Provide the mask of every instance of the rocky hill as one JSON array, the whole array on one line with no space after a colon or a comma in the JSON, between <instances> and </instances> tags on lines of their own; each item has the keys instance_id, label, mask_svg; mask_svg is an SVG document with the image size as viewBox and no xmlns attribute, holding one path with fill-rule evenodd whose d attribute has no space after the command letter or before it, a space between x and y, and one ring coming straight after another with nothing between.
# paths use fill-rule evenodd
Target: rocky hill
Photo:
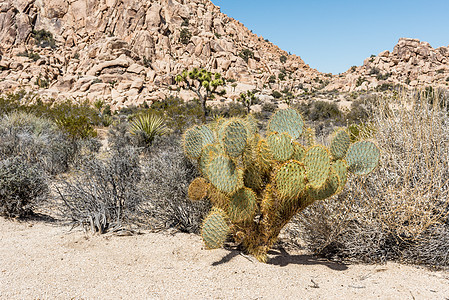
<instances>
[{"instance_id":1,"label":"rocky hill","mask_svg":"<svg viewBox=\"0 0 449 300\"><path fill-rule=\"evenodd\" d=\"M235 98L243 90L256 88L269 94L273 90L291 89L299 86L303 88L319 88L324 75L306 65L300 57L289 54L248 30L244 25L220 12L220 8L208 0L88 0L8 0L0 4L0 43L1 47L0 76L0 90L5 91L23 88L36 91L42 95L55 98L104 99L117 108L124 106L159 100L171 95L178 95L184 98L194 98L192 94L177 90L173 77L187 68L202 67L223 74L226 79L236 80L236 84L227 87L227 98Z\"/></svg>"},{"instance_id":2,"label":"rocky hill","mask_svg":"<svg viewBox=\"0 0 449 300\"><path fill-rule=\"evenodd\" d=\"M449 86L449 47L440 47L436 49L432 48L428 42L421 42L417 39L405 38L401 38L395 46L392 52L386 50L375 56L370 57L364 60L363 65L358 67L354 66L344 73L339 76L334 77L332 83L326 86L326 90L337 90L344 91L363 90L388 88L389 86L398 85L407 86L411 88L428 86L441 87L447 89Z\"/></svg>"},{"instance_id":3,"label":"rocky hill","mask_svg":"<svg viewBox=\"0 0 449 300\"><path fill-rule=\"evenodd\" d=\"M7 0L0 3L0 91L5 92L23 89L41 94L43 98L105 100L113 109L161 100L168 96L179 96L185 99L193 99L195 95L187 91L179 90L174 81L175 76L185 69L203 67L213 72L220 72L228 81L226 99L236 99L243 90L258 89L260 97L270 101L272 91L290 91L294 95L318 90L329 91L348 91L374 89L387 85L399 84L417 87L431 84L447 87L449 74L449 47L434 49L427 43L411 39L401 39L392 52L386 51L365 60L363 66L355 67L340 75L323 74L311 68L298 56L291 55L247 29L244 25L220 12L220 8L208 0Z\"/></svg>"}]
</instances>

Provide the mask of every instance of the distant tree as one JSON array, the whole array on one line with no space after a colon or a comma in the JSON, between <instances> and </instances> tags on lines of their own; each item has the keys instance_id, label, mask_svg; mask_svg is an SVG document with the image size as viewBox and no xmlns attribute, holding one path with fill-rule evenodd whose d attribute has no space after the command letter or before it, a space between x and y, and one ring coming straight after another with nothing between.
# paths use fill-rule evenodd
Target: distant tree
<instances>
[{"instance_id":1,"label":"distant tree","mask_svg":"<svg viewBox=\"0 0 449 300\"><path fill-rule=\"evenodd\" d=\"M237 100L240 102L246 107L248 115L250 112L250 107L253 105L258 103L258 99L253 92L252 92L248 90L246 93L242 93L240 94L240 98Z\"/></svg>"},{"instance_id":2,"label":"distant tree","mask_svg":"<svg viewBox=\"0 0 449 300\"><path fill-rule=\"evenodd\" d=\"M248 49L246 49L242 50L239 54L239 55L243 60L244 58L244 60L247 64L249 59L250 58L254 59L255 55L254 57L254 52L252 52L252 51Z\"/></svg>"},{"instance_id":3,"label":"distant tree","mask_svg":"<svg viewBox=\"0 0 449 300\"><path fill-rule=\"evenodd\" d=\"M225 85L225 81L222 77L220 73L213 73L203 69L194 68L193 70L189 71L185 70L180 74L176 76L176 82L183 88L193 91L197 95L202 107L203 113L203 121L205 123L208 112L206 104L207 100L209 100L213 94L224 95L226 90L217 91L217 88Z\"/></svg>"},{"instance_id":4,"label":"distant tree","mask_svg":"<svg viewBox=\"0 0 449 300\"><path fill-rule=\"evenodd\" d=\"M280 62L284 64L287 60L287 57L284 55L283 54L280 58Z\"/></svg>"},{"instance_id":5,"label":"distant tree","mask_svg":"<svg viewBox=\"0 0 449 300\"><path fill-rule=\"evenodd\" d=\"M182 28L180 32L180 39L179 39L181 43L186 45L189 44L191 37L192 36L190 32L187 28Z\"/></svg>"}]
</instances>

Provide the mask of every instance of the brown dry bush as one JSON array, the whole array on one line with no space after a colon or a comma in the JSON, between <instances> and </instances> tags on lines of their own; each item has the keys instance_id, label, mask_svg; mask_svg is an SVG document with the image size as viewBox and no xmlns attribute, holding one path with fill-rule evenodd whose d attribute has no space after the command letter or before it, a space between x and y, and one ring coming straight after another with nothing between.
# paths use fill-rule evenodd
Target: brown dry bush
<instances>
[{"instance_id":1,"label":"brown dry bush","mask_svg":"<svg viewBox=\"0 0 449 300\"><path fill-rule=\"evenodd\" d=\"M334 258L341 258L367 262L376 262L390 260L430 265L449 266L449 221L448 217L449 193L449 117L445 108L435 104L421 94L419 97L402 96L382 99L375 105L370 127L375 128L374 137L382 151L380 166L374 172L362 178L350 178L343 193L326 201L317 203L299 215L295 221L302 227L304 237L310 249L317 253Z\"/></svg>"}]
</instances>

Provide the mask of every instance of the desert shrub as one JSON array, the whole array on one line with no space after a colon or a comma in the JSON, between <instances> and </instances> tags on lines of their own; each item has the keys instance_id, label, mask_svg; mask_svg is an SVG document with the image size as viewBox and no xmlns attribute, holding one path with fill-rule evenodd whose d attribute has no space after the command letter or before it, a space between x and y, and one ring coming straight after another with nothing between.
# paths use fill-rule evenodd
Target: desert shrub
<instances>
[{"instance_id":1,"label":"desert shrub","mask_svg":"<svg viewBox=\"0 0 449 300\"><path fill-rule=\"evenodd\" d=\"M47 119L34 116L34 115L22 112L10 113L0 118L0 157L6 158L20 155L22 159L32 164L37 164L43 169L50 174L56 174L67 171L79 148L78 144L72 140L57 127L55 123Z\"/></svg>"},{"instance_id":2,"label":"desert shrub","mask_svg":"<svg viewBox=\"0 0 449 300\"><path fill-rule=\"evenodd\" d=\"M200 124L203 116L202 108L200 103L196 100L185 102L182 99L173 97L169 97L163 101L155 102L152 104L147 113L152 113L164 117L166 126L170 129L173 133L178 134L182 133L185 129L195 124Z\"/></svg>"},{"instance_id":3,"label":"desert shrub","mask_svg":"<svg viewBox=\"0 0 449 300\"><path fill-rule=\"evenodd\" d=\"M194 166L185 156L183 152L182 147L179 143L180 138L175 136L160 141L156 141L147 160L142 163L143 174L142 188L146 196L146 212L159 223L165 227L174 227L185 232L198 232L201 226L202 220L209 210L209 204L201 202L191 202L187 197L187 192L190 182L199 175Z\"/></svg>"},{"instance_id":4,"label":"desert shrub","mask_svg":"<svg viewBox=\"0 0 449 300\"><path fill-rule=\"evenodd\" d=\"M317 204L303 212L303 216L297 220L304 228L305 239L312 250L330 257L337 257L368 262L391 260L432 265L449 265L449 246L448 242L449 230L448 208L449 202L449 116L437 105L430 105L422 99L411 99L403 96L392 105L391 99L384 100L375 106L371 122L376 128L374 136L382 152L380 166L366 178L358 179L350 178L347 186L347 190L336 198Z\"/></svg>"},{"instance_id":5,"label":"desert shrub","mask_svg":"<svg viewBox=\"0 0 449 300\"><path fill-rule=\"evenodd\" d=\"M276 99L278 99L282 97L282 94L278 91L274 90L271 95Z\"/></svg>"},{"instance_id":6,"label":"desert shrub","mask_svg":"<svg viewBox=\"0 0 449 300\"><path fill-rule=\"evenodd\" d=\"M281 55L283 56L280 56L280 61L281 63L285 63L287 61L287 57L285 55Z\"/></svg>"},{"instance_id":7,"label":"desert shrub","mask_svg":"<svg viewBox=\"0 0 449 300\"><path fill-rule=\"evenodd\" d=\"M323 121L333 119L331 120L342 121L343 114L336 103L325 101L309 101L307 102L300 102L295 106L301 113L307 119L314 122L319 121Z\"/></svg>"},{"instance_id":8,"label":"desert shrub","mask_svg":"<svg viewBox=\"0 0 449 300\"><path fill-rule=\"evenodd\" d=\"M240 57L247 63L248 63L249 59L254 59L255 55L254 57L254 52L249 49L243 49L239 54Z\"/></svg>"},{"instance_id":9,"label":"desert shrub","mask_svg":"<svg viewBox=\"0 0 449 300\"><path fill-rule=\"evenodd\" d=\"M40 59L40 55L37 53L32 51L24 50L26 51L17 54L17 56L27 57L33 60L34 61L38 61L36 60Z\"/></svg>"},{"instance_id":10,"label":"desert shrub","mask_svg":"<svg viewBox=\"0 0 449 300\"><path fill-rule=\"evenodd\" d=\"M186 28L182 28L180 32L180 38L179 40L181 43L186 45L189 44L190 40L192 36L191 32Z\"/></svg>"},{"instance_id":11,"label":"desert shrub","mask_svg":"<svg viewBox=\"0 0 449 300\"><path fill-rule=\"evenodd\" d=\"M377 99L370 97L372 98L366 98L354 100L351 104L350 109L346 114L345 117L349 124L364 122L370 119L373 113L373 105L375 104L376 100Z\"/></svg>"},{"instance_id":12,"label":"desert shrub","mask_svg":"<svg viewBox=\"0 0 449 300\"><path fill-rule=\"evenodd\" d=\"M43 29L40 30L34 30L32 31L32 35L35 41L36 45L43 48L48 47L53 48L57 47L52 33Z\"/></svg>"},{"instance_id":13,"label":"desert shrub","mask_svg":"<svg viewBox=\"0 0 449 300\"><path fill-rule=\"evenodd\" d=\"M88 138L95 137L97 134L93 126L101 125L103 121L99 114L97 109L92 106L87 102L75 103L69 100L58 103L49 102L45 103L34 95L21 91L17 93L4 95L0 96L0 115L3 114L16 111L21 111L33 114L37 116L49 119L55 122L61 129L69 134L73 139Z\"/></svg>"},{"instance_id":14,"label":"desert shrub","mask_svg":"<svg viewBox=\"0 0 449 300\"><path fill-rule=\"evenodd\" d=\"M227 118L231 117L235 117L244 116L248 113L245 107L242 103L236 102L230 102L229 104L216 106L212 108L211 107L211 111L210 115L213 116L219 116Z\"/></svg>"},{"instance_id":15,"label":"desert shrub","mask_svg":"<svg viewBox=\"0 0 449 300\"><path fill-rule=\"evenodd\" d=\"M19 156L9 158L0 161L0 215L11 217L25 217L32 214L32 209L41 202L45 201L48 191L48 187L44 173L44 172L35 165L29 164L26 160Z\"/></svg>"},{"instance_id":16,"label":"desert shrub","mask_svg":"<svg viewBox=\"0 0 449 300\"><path fill-rule=\"evenodd\" d=\"M275 75L271 75L268 80L268 83L275 83L276 81L276 76Z\"/></svg>"},{"instance_id":17,"label":"desert shrub","mask_svg":"<svg viewBox=\"0 0 449 300\"><path fill-rule=\"evenodd\" d=\"M58 193L62 201L61 209L62 215L70 219L74 224L81 225L89 229L93 232L103 233L107 231L112 231L120 229L126 224L131 222L138 210L139 206L143 200L143 196L138 187L142 175L138 156L136 152L133 148L127 147L113 153L110 158L103 160L91 157L85 161L80 167L78 171L70 180L62 181L57 187Z\"/></svg>"}]
</instances>

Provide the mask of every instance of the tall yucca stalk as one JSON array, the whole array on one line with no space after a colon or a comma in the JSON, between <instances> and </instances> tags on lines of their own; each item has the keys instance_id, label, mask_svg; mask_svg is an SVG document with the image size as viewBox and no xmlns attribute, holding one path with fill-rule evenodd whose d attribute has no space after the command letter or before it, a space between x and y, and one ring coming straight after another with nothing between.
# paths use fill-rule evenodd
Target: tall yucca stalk
<instances>
[{"instance_id":1,"label":"tall yucca stalk","mask_svg":"<svg viewBox=\"0 0 449 300\"><path fill-rule=\"evenodd\" d=\"M164 123L165 120L162 117L147 113L149 114L139 115L132 121L130 130L131 134L139 136L143 141L147 145L151 145L154 140L157 136L162 136L168 133L169 130Z\"/></svg>"}]
</instances>

